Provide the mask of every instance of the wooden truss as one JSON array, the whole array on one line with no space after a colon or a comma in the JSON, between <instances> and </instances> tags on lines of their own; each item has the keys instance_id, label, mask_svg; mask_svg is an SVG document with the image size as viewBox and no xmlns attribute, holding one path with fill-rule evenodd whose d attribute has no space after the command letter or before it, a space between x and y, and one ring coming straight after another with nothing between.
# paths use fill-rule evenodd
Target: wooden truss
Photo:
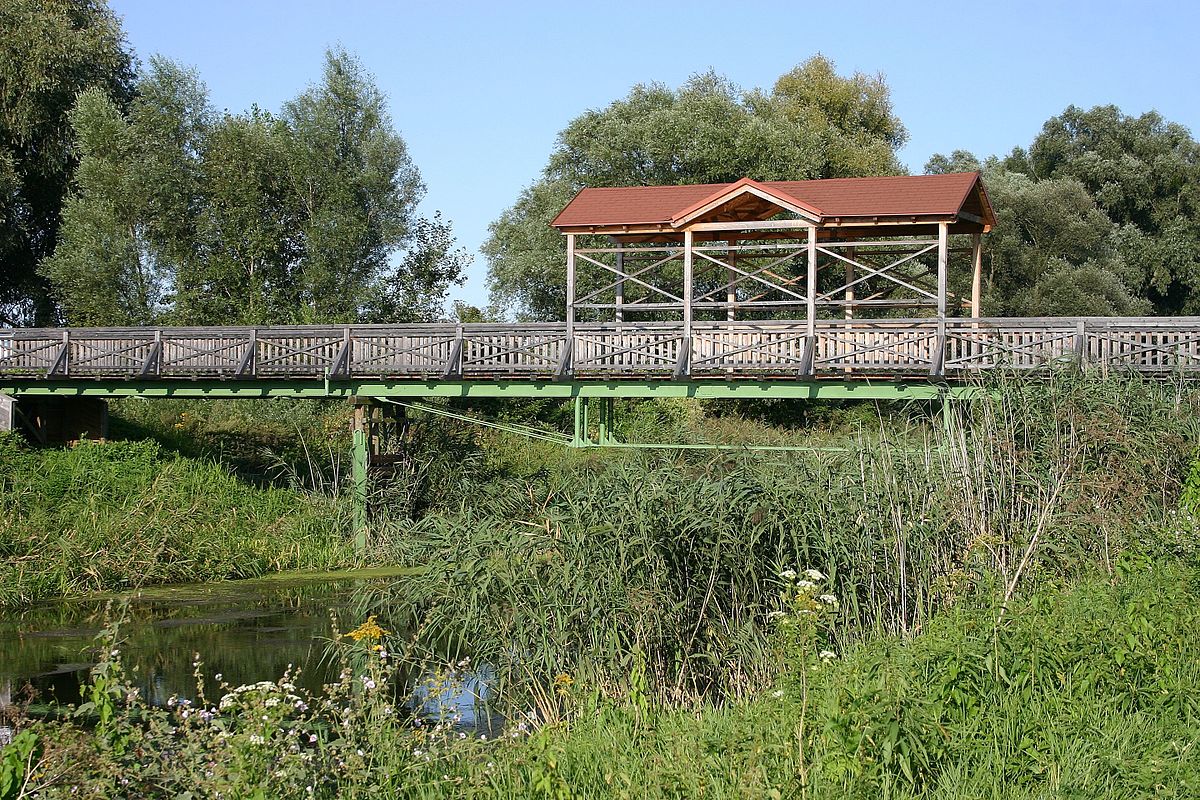
<instances>
[{"instance_id":1,"label":"wooden truss","mask_svg":"<svg viewBox=\"0 0 1200 800\"><path fill-rule=\"evenodd\" d=\"M904 226L869 228L869 235L856 236L844 229L826 229L811 221L800 219L713 224L699 221L671 242L610 234L605 241L581 247L577 234L567 233L567 330L585 322L681 322L685 340L700 322L778 320L803 323L810 337L821 319L892 316L900 309L934 316L944 346L945 318L965 312L978 319L981 263L980 235L970 234L970 246L949 247L950 222L935 225L936 236L910 235ZM973 275L969 301L949 294L949 272L953 255L969 253ZM702 343L692 339L690 346L697 351Z\"/></svg>"}]
</instances>

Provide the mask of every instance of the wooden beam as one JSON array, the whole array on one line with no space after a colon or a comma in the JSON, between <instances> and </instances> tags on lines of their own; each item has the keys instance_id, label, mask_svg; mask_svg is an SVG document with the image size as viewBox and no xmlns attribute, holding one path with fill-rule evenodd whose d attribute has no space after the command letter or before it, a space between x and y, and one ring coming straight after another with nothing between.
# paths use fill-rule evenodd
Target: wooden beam
<instances>
[{"instance_id":1,"label":"wooden beam","mask_svg":"<svg viewBox=\"0 0 1200 800\"><path fill-rule=\"evenodd\" d=\"M255 370L255 363L257 347L257 329L251 329L249 342L243 354L235 373L235 377L246 377L254 374Z\"/></svg>"},{"instance_id":2,"label":"wooden beam","mask_svg":"<svg viewBox=\"0 0 1200 800\"><path fill-rule=\"evenodd\" d=\"M846 304L844 317L848 320L853 319L853 305L855 298L855 276L854 263L857 257L857 247L851 247L847 249L847 260L844 265L845 266L844 273L846 285L844 296Z\"/></svg>"},{"instance_id":3,"label":"wooden beam","mask_svg":"<svg viewBox=\"0 0 1200 800\"><path fill-rule=\"evenodd\" d=\"M726 298L728 305L726 316L727 321L735 321L736 316L735 307L737 296L736 285L738 281L736 268L737 260L737 237L730 237L728 241L729 247L727 258L729 265L726 270L727 289Z\"/></svg>"},{"instance_id":4,"label":"wooden beam","mask_svg":"<svg viewBox=\"0 0 1200 800\"><path fill-rule=\"evenodd\" d=\"M940 336L944 340L946 324L946 309L948 262L948 224L943 222L939 224L938 243L937 274L938 331Z\"/></svg>"},{"instance_id":5,"label":"wooden beam","mask_svg":"<svg viewBox=\"0 0 1200 800\"><path fill-rule=\"evenodd\" d=\"M683 333L685 342L690 346L692 323L693 269L693 234L690 230L684 233L683 288Z\"/></svg>"},{"instance_id":6,"label":"wooden beam","mask_svg":"<svg viewBox=\"0 0 1200 800\"><path fill-rule=\"evenodd\" d=\"M623 308L625 296L624 259L624 247L615 254L616 268L621 274L617 281L615 289L615 321L622 322L624 318L623 313Z\"/></svg>"},{"instance_id":7,"label":"wooden beam","mask_svg":"<svg viewBox=\"0 0 1200 800\"><path fill-rule=\"evenodd\" d=\"M50 376L66 375L68 371L69 361L69 357L70 337L69 330L63 330L62 335L62 343L47 373Z\"/></svg>"},{"instance_id":8,"label":"wooden beam","mask_svg":"<svg viewBox=\"0 0 1200 800\"><path fill-rule=\"evenodd\" d=\"M802 219L800 220L774 220L737 222L739 221L694 223L685 229L694 232L719 231L751 231L774 230L803 230L813 226L813 221Z\"/></svg>"},{"instance_id":9,"label":"wooden beam","mask_svg":"<svg viewBox=\"0 0 1200 800\"><path fill-rule=\"evenodd\" d=\"M567 264L566 287L566 329L568 337L573 334L575 319L576 258L575 251L576 239L575 234L567 234Z\"/></svg>"},{"instance_id":10,"label":"wooden beam","mask_svg":"<svg viewBox=\"0 0 1200 800\"><path fill-rule=\"evenodd\" d=\"M971 247L973 271L972 276L972 285L970 306L972 318L978 319L981 314L982 266L982 257L981 234L974 234L971 239L972 243Z\"/></svg>"},{"instance_id":11,"label":"wooden beam","mask_svg":"<svg viewBox=\"0 0 1200 800\"><path fill-rule=\"evenodd\" d=\"M816 313L817 279L817 253L816 226L809 226L807 240L807 332L810 337L815 336Z\"/></svg>"}]
</instances>

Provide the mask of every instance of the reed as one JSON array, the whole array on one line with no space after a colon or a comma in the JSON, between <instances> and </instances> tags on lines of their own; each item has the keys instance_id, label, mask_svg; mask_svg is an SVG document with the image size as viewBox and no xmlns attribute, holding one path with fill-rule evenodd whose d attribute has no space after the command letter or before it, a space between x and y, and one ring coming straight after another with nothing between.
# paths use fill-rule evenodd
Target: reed
<instances>
[{"instance_id":1,"label":"reed","mask_svg":"<svg viewBox=\"0 0 1200 800\"><path fill-rule=\"evenodd\" d=\"M766 619L777 607L778 574L786 568L815 568L828 575L842 602L839 644L881 634L910 634L965 597L998 597L998 615L1026 587L1062 581L1099 569L1110 573L1120 554L1159 542L1198 437L1194 398L1177 390L1136 380L1057 373L1048 381L996 381L987 400L952 409L950 419L896 424L852 439L849 452L782 455L591 453L522 473L521 443L495 438L485 449L508 450L507 466L474 483L462 475L444 501L416 518L403 514L380 521L380 547L388 561L432 567L412 581L406 597L432 636L452 639L498 668L505 700L512 708L554 695L555 676L575 676L611 696L628 695L631 665L644 664L653 698L666 705L729 701L753 695L773 680L782 666L770 650Z\"/></svg>"}]
</instances>

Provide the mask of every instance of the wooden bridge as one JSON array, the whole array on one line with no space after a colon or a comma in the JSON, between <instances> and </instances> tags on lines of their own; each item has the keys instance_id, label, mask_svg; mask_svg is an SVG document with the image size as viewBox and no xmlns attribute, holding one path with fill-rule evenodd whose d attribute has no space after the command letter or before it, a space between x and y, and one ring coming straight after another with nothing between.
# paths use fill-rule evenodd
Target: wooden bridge
<instances>
[{"instance_id":1,"label":"wooden bridge","mask_svg":"<svg viewBox=\"0 0 1200 800\"><path fill-rule=\"evenodd\" d=\"M583 189L551 223L565 238L563 323L59 329L0 329L0 428L21 424L44 442L105 435L106 397L347 397L355 399L353 464L359 544L365 544L367 485L371 462L401 406L379 400L427 397L531 397L575 399L574 445L620 445L612 434L618 397L945 399L977 393L975 377L998 371L1029 373L1063 363L1165 379L1200 373L1200 318L983 318L983 237L996 221L979 173L944 175L668 186ZM592 439L587 413L594 397L600 399L597 438Z\"/></svg>"},{"instance_id":2,"label":"wooden bridge","mask_svg":"<svg viewBox=\"0 0 1200 800\"><path fill-rule=\"evenodd\" d=\"M111 395L162 391L179 394L212 393L220 387L254 393L254 387L287 394L290 387L336 396L367 385L399 395L452 393L470 384L518 395L523 384L534 393L562 394L547 386L603 388L606 396L643 395L655 385L725 385L729 391L741 384L818 387L860 382L877 385L931 383L953 385L995 370L1026 372L1065 362L1164 377L1200 372L1200 318L973 318L923 319L821 320L811 330L806 321L693 322L687 332L680 323L575 323L568 334L566 323L454 325L60 329L16 329L0 331L0 392Z\"/></svg>"}]
</instances>

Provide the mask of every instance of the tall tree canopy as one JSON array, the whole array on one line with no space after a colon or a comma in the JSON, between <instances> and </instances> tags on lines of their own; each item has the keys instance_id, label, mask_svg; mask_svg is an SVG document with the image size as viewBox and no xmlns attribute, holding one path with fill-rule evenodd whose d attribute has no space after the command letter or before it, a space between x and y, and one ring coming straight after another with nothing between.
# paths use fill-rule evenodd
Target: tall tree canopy
<instances>
[{"instance_id":1,"label":"tall tree canopy","mask_svg":"<svg viewBox=\"0 0 1200 800\"><path fill-rule=\"evenodd\" d=\"M1079 180L1107 215L1122 228L1119 245L1127 261L1141 271L1132 287L1152 302L1156 311L1163 314L1200 314L1200 145L1184 126L1166 122L1154 111L1133 118L1110 104L1086 111L1072 106L1046 123L1026 155L1017 150L1005 164L1041 179L1067 177Z\"/></svg>"},{"instance_id":2,"label":"tall tree canopy","mask_svg":"<svg viewBox=\"0 0 1200 800\"><path fill-rule=\"evenodd\" d=\"M154 321L195 324L347 322L368 319L423 319L437 313L449 285L459 280L466 260L442 218L417 219L414 208L424 191L418 172L386 113L383 96L356 60L341 50L327 53L322 80L286 105L278 117L256 108L245 114L214 114L197 75L164 59L152 59L127 115L100 92L82 93L72 118L82 157L75 190L67 201L60 244L42 268L59 293L66 317L73 324L143 324Z\"/></svg>"},{"instance_id":3,"label":"tall tree canopy","mask_svg":"<svg viewBox=\"0 0 1200 800\"><path fill-rule=\"evenodd\" d=\"M544 319L560 319L565 311L565 243L548 224L562 207L583 187L731 182L745 176L758 180L783 180L901 173L895 151L906 141L907 133L892 110L888 88L882 77L838 76L831 61L817 55L779 78L771 91L744 91L712 72L695 76L677 90L657 84L636 85L625 98L576 117L562 132L542 174L493 225L483 251L489 262L489 283L493 304L511 314Z\"/></svg>"},{"instance_id":4,"label":"tall tree canopy","mask_svg":"<svg viewBox=\"0 0 1200 800\"><path fill-rule=\"evenodd\" d=\"M37 263L52 252L58 235L61 208L76 163L72 147L74 137L69 115L78 92L89 90L109 98L120 109L130 100L134 66L117 17L103 3L92 0L6 0L0 6L0 150L0 324L49 323L54 313L45 281L36 272Z\"/></svg>"},{"instance_id":5,"label":"tall tree canopy","mask_svg":"<svg viewBox=\"0 0 1200 800\"><path fill-rule=\"evenodd\" d=\"M996 230L984 240L988 279L984 313L1011 315L1057 315L1200 314L1200 147L1183 126L1166 122L1153 111L1134 118L1109 105L1085 111L1073 106L1047 121L1029 149L1017 148L1004 159L990 158L981 166L998 218ZM949 156L935 155L926 165L926 172L946 172L977 168L980 162L970 153L957 150Z\"/></svg>"}]
</instances>

